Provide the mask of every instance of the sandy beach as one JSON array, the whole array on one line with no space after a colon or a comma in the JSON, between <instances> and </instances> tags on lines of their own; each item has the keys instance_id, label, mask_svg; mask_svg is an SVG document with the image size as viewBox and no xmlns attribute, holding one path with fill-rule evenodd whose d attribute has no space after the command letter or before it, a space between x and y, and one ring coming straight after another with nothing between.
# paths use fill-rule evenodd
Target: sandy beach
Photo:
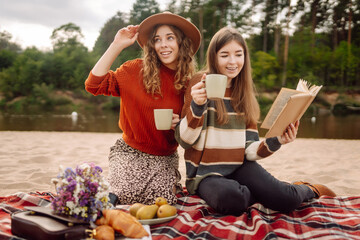
<instances>
[{"instance_id":1,"label":"sandy beach","mask_svg":"<svg viewBox=\"0 0 360 240\"><path fill-rule=\"evenodd\" d=\"M18 192L41 192L48 191L55 192L54 186L50 182L52 177L56 177L60 165L73 168L84 162L93 162L103 168L105 177L108 169L108 157L109 149L121 135L117 133L92 133L70 132L30 132L0 131L0 196L4 196ZM300 180L325 184L341 196L360 196L360 140L309 139L296 139L295 142L283 146L280 150L270 157L259 161L270 173L279 179L290 182ZM180 162L180 169L183 185L185 180L185 169L183 157L183 149L179 146Z\"/></svg>"}]
</instances>

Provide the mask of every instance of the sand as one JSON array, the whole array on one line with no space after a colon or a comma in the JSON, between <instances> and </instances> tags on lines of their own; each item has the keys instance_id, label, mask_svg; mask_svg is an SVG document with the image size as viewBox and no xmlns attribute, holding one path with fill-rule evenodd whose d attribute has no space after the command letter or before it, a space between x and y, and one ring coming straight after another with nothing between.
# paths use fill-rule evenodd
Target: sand
<instances>
[{"instance_id":1,"label":"sand","mask_svg":"<svg viewBox=\"0 0 360 240\"><path fill-rule=\"evenodd\" d=\"M108 170L108 157L109 149L121 135L117 133L92 133L70 132L32 132L0 131L0 197L20 192L41 192L48 191L55 192L54 186L50 182L52 178L57 176L59 165L75 168L79 164L86 162L93 162L103 168L105 177ZM259 161L270 173L279 179L290 182L297 180L303 180L327 185L340 196L360 196L360 140L309 139L299 139L284 146L272 156ZM185 169L183 157L183 149L179 146L180 162L180 169L183 185L185 180Z\"/></svg>"}]
</instances>

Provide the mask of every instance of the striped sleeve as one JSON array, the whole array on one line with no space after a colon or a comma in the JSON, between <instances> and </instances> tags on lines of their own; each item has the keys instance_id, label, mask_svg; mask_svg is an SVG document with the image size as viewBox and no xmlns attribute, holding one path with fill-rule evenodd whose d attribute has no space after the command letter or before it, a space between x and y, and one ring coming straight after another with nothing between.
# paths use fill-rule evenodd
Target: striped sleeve
<instances>
[{"instance_id":1,"label":"striped sleeve","mask_svg":"<svg viewBox=\"0 0 360 240\"><path fill-rule=\"evenodd\" d=\"M204 116L207 111L207 103L203 105L198 105L191 101L190 108L187 112L184 118L182 118L180 122L177 126L175 130L175 137L181 146L185 149L187 149L194 145L200 137L204 122L205 117Z\"/></svg>"},{"instance_id":2,"label":"striped sleeve","mask_svg":"<svg viewBox=\"0 0 360 240\"><path fill-rule=\"evenodd\" d=\"M278 137L268 138L267 138L262 141L259 140L258 130L257 129L256 125L254 126L248 126L246 130L246 147L245 152L246 158L247 160L254 161L267 157L271 155L281 147L281 145L277 138Z\"/></svg>"},{"instance_id":3,"label":"striped sleeve","mask_svg":"<svg viewBox=\"0 0 360 240\"><path fill-rule=\"evenodd\" d=\"M188 149L195 144L200 137L202 129L204 124L204 116L206 113L208 102L203 105L198 105L192 100L191 91L191 87L198 83L201 79L202 74L196 74L190 81L185 92L184 99L184 104L181 115L181 119L179 123L175 129L175 137L178 142L184 149Z\"/></svg>"}]
</instances>

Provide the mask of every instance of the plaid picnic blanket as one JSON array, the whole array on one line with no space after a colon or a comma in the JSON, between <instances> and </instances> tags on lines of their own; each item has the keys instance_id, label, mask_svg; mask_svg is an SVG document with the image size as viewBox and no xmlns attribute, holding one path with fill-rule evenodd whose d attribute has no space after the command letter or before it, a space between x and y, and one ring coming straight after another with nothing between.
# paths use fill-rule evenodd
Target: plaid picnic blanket
<instances>
[{"instance_id":1,"label":"plaid picnic blanket","mask_svg":"<svg viewBox=\"0 0 360 240\"><path fill-rule=\"evenodd\" d=\"M40 192L32 193L20 193L22 192L12 195L4 197L0 197L0 240L6 239L10 239L14 240L19 239L12 235L11 230L11 223L10 214L19 211L23 211L25 206L41 206L46 207L50 205L50 201L51 193L38 193Z\"/></svg>"},{"instance_id":2,"label":"plaid picnic blanket","mask_svg":"<svg viewBox=\"0 0 360 240\"><path fill-rule=\"evenodd\" d=\"M324 197L303 203L299 208L288 214L284 214L276 212L264 207L260 204L255 204L249 208L247 212L239 216L222 215L218 214L196 195L191 195L185 190L178 194L178 201L176 206L178 209L178 216L174 219L168 222L151 226L152 239L204 239L208 240L215 239L360 239L360 196L346 197L335 197L337 198ZM22 193L18 193L14 195L5 197L0 197L0 239L17 239L11 235L10 220L10 213L16 211L22 210L24 206L48 206L51 193L34 193L28 194ZM129 209L129 205L120 206L125 210Z\"/></svg>"}]
</instances>

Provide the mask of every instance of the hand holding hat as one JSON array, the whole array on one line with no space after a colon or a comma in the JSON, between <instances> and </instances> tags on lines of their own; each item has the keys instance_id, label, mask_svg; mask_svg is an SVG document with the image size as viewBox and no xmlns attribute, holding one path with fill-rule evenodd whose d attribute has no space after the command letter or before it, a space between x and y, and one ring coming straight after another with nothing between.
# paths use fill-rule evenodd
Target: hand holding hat
<instances>
[{"instance_id":1,"label":"hand holding hat","mask_svg":"<svg viewBox=\"0 0 360 240\"><path fill-rule=\"evenodd\" d=\"M139 25L133 26L134 25L129 25L129 26L122 28L116 33L113 43L120 47L124 49L125 48L131 45L135 42L138 37L138 31Z\"/></svg>"}]
</instances>

